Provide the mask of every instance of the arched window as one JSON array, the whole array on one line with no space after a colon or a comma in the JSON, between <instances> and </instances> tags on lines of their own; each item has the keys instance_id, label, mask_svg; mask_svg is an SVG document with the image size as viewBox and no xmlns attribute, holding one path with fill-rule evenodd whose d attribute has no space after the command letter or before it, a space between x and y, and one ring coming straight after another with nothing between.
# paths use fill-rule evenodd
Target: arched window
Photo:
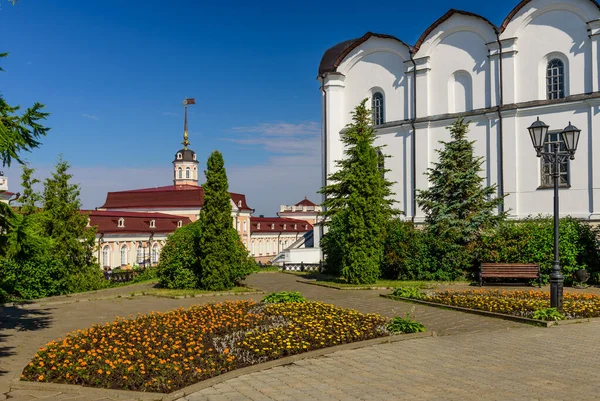
<instances>
[{"instance_id":1,"label":"arched window","mask_svg":"<svg viewBox=\"0 0 600 401\"><path fill-rule=\"evenodd\" d=\"M182 154L180 153L177 154L177 159L182 159Z\"/></svg>"},{"instance_id":2,"label":"arched window","mask_svg":"<svg viewBox=\"0 0 600 401\"><path fill-rule=\"evenodd\" d=\"M556 58L549 61L547 65L546 75L547 85L547 99L557 99L565 97L565 69L564 62L557 58Z\"/></svg>"},{"instance_id":3,"label":"arched window","mask_svg":"<svg viewBox=\"0 0 600 401\"><path fill-rule=\"evenodd\" d=\"M102 250L102 254L103 264L104 267L110 267L111 263L110 262L110 249L109 245L105 245Z\"/></svg>"},{"instance_id":4,"label":"arched window","mask_svg":"<svg viewBox=\"0 0 600 401\"><path fill-rule=\"evenodd\" d=\"M124 244L121 248L121 265L127 265L127 246L125 245Z\"/></svg>"},{"instance_id":5,"label":"arched window","mask_svg":"<svg viewBox=\"0 0 600 401\"><path fill-rule=\"evenodd\" d=\"M260 229L260 223L257 224L257 229Z\"/></svg>"},{"instance_id":6,"label":"arched window","mask_svg":"<svg viewBox=\"0 0 600 401\"><path fill-rule=\"evenodd\" d=\"M150 228L154 228L156 227L155 222L155 220L154 219L150 221Z\"/></svg>"},{"instance_id":7,"label":"arched window","mask_svg":"<svg viewBox=\"0 0 600 401\"><path fill-rule=\"evenodd\" d=\"M253 256L255 253L255 242L256 241L252 240L251 245L251 252Z\"/></svg>"},{"instance_id":8,"label":"arched window","mask_svg":"<svg viewBox=\"0 0 600 401\"><path fill-rule=\"evenodd\" d=\"M177 226L178 228L182 227L182 221L181 220L177 222Z\"/></svg>"},{"instance_id":9,"label":"arched window","mask_svg":"<svg viewBox=\"0 0 600 401\"><path fill-rule=\"evenodd\" d=\"M120 227L120 228L124 227L124 218L119 218L118 223L118 227Z\"/></svg>"},{"instance_id":10,"label":"arched window","mask_svg":"<svg viewBox=\"0 0 600 401\"><path fill-rule=\"evenodd\" d=\"M373 94L372 101L372 116L374 125L380 125L385 122L384 109L384 98L382 92L377 92Z\"/></svg>"},{"instance_id":11,"label":"arched window","mask_svg":"<svg viewBox=\"0 0 600 401\"><path fill-rule=\"evenodd\" d=\"M183 173L181 168L178 168L178 178L181 179L183 178Z\"/></svg>"},{"instance_id":12,"label":"arched window","mask_svg":"<svg viewBox=\"0 0 600 401\"><path fill-rule=\"evenodd\" d=\"M261 240L259 243L259 254L260 256L263 252L263 243Z\"/></svg>"},{"instance_id":13,"label":"arched window","mask_svg":"<svg viewBox=\"0 0 600 401\"><path fill-rule=\"evenodd\" d=\"M189 179L190 177L190 169L188 166L186 169L186 179Z\"/></svg>"},{"instance_id":14,"label":"arched window","mask_svg":"<svg viewBox=\"0 0 600 401\"><path fill-rule=\"evenodd\" d=\"M144 252L143 245L141 244L139 244L137 248L136 260L138 264L141 264L143 262L144 256Z\"/></svg>"},{"instance_id":15,"label":"arched window","mask_svg":"<svg viewBox=\"0 0 600 401\"><path fill-rule=\"evenodd\" d=\"M158 244L156 244L152 247L151 258L151 263L154 264L158 263L159 255L159 248Z\"/></svg>"}]
</instances>

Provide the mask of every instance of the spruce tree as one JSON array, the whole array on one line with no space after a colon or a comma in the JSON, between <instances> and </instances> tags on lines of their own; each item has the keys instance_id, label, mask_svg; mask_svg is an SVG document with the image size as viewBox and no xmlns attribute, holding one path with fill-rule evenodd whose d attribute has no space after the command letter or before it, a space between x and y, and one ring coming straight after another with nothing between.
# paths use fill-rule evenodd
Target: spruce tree
<instances>
[{"instance_id":1,"label":"spruce tree","mask_svg":"<svg viewBox=\"0 0 600 401\"><path fill-rule=\"evenodd\" d=\"M387 227L392 218L397 212L392 208L391 191L392 182L385 179L385 170L382 166L382 147L373 145L376 138L371 119L371 112L366 108L366 98L352 112L352 121L341 134L341 140L345 147L343 159L336 162L338 170L327 178L332 183L322 188L320 193L327 195L324 205L325 226L329 229L323 239L326 257L326 265L342 263L340 267L330 266L331 271L339 270L344 278L350 283L363 284L374 283L380 275L380 267L383 255L383 245Z\"/></svg>"},{"instance_id":2,"label":"spruce tree","mask_svg":"<svg viewBox=\"0 0 600 401\"><path fill-rule=\"evenodd\" d=\"M20 205L19 209L19 213L24 216L29 216L38 212L38 206L41 201L41 197L39 193L34 190L33 186L41 181L33 177L34 169L23 164L22 169L21 180L22 194L18 201Z\"/></svg>"},{"instance_id":3,"label":"spruce tree","mask_svg":"<svg viewBox=\"0 0 600 401\"><path fill-rule=\"evenodd\" d=\"M43 233L52 240L52 252L54 257L62 261L68 269L80 269L90 266L93 260L93 250L95 238L95 229L88 227L88 216L80 212L81 204L79 197L80 193L79 185L70 183L72 176L68 171L71 166L60 156L51 177L45 180L42 203L43 209L41 213L41 225Z\"/></svg>"},{"instance_id":4,"label":"spruce tree","mask_svg":"<svg viewBox=\"0 0 600 401\"><path fill-rule=\"evenodd\" d=\"M492 226L506 217L506 213L497 213L499 206L503 203L503 198L495 196L497 189L496 185L484 186L485 178L480 175L484 158L474 156L473 147L474 141L467 141L468 125L461 116L452 126L448 127L452 140L448 142L441 141L442 149L436 150L439 155L439 160L426 173L430 183L429 189L418 191L417 200L420 207L425 211L428 228L433 235L459 245L465 245L477 238L482 229Z\"/></svg>"},{"instance_id":5,"label":"spruce tree","mask_svg":"<svg viewBox=\"0 0 600 401\"><path fill-rule=\"evenodd\" d=\"M207 167L205 171L206 181L202 187L204 191L204 203L201 210L202 228L199 237L199 254L197 272L201 288L209 290L221 290L230 289L235 285L235 281L244 275L249 264L247 253L232 222L231 210L231 198L228 189L228 182L222 154L218 151L214 151L210 156L207 162Z\"/></svg>"}]
</instances>

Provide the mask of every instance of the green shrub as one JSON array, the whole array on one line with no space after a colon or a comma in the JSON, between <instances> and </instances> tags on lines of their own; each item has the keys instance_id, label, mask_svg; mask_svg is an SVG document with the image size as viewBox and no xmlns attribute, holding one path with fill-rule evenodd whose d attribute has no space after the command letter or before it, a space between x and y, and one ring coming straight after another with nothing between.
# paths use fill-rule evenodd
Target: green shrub
<instances>
[{"instance_id":1,"label":"green shrub","mask_svg":"<svg viewBox=\"0 0 600 401\"><path fill-rule=\"evenodd\" d=\"M387 324L386 328L392 333L410 333L425 332L426 330L424 325L412 319L411 318L409 313L407 313L405 318L399 317L398 316L394 318Z\"/></svg>"},{"instance_id":2,"label":"green shrub","mask_svg":"<svg viewBox=\"0 0 600 401\"><path fill-rule=\"evenodd\" d=\"M478 263L484 262L507 263L532 263L540 265L541 271L546 282L551 271L553 259L553 247L554 241L553 218L538 216L519 221L505 221L497 229L484 232L475 250L474 256ZM561 268L567 284L572 282L572 273L581 268L587 268L591 273L599 271L600 261L596 240L596 232L586 223L570 217L560 219L559 228L559 248Z\"/></svg>"},{"instance_id":3,"label":"green shrub","mask_svg":"<svg viewBox=\"0 0 600 401\"><path fill-rule=\"evenodd\" d=\"M298 292L289 292L284 291L278 292L271 293L264 297L262 300L263 303L302 303L307 301L305 297L304 297Z\"/></svg>"},{"instance_id":4,"label":"green shrub","mask_svg":"<svg viewBox=\"0 0 600 401\"><path fill-rule=\"evenodd\" d=\"M194 273L194 269L198 262L198 238L201 230L200 221L198 221L177 229L173 234L169 236L162 250L158 266L159 287L174 289L188 289L197 288L198 281Z\"/></svg>"},{"instance_id":5,"label":"green shrub","mask_svg":"<svg viewBox=\"0 0 600 401\"><path fill-rule=\"evenodd\" d=\"M136 283L150 280L157 279L158 277L158 268L156 267L148 267L144 269L139 269L140 273L136 276L133 278L132 283ZM136 271L137 270L134 265L134 271Z\"/></svg>"},{"instance_id":6,"label":"green shrub","mask_svg":"<svg viewBox=\"0 0 600 401\"><path fill-rule=\"evenodd\" d=\"M398 220L392 223L385 243L384 258L382 269L382 276L389 279L412 280L429 280L450 281L459 279L465 276L466 272L470 271L473 262L470 248L458 245L437 237L424 230L416 228L413 223Z\"/></svg>"},{"instance_id":7,"label":"green shrub","mask_svg":"<svg viewBox=\"0 0 600 401\"><path fill-rule=\"evenodd\" d=\"M420 299L421 299L423 295L418 287L399 287L395 289L394 290L392 294L392 295L405 298Z\"/></svg>"},{"instance_id":8,"label":"green shrub","mask_svg":"<svg viewBox=\"0 0 600 401\"><path fill-rule=\"evenodd\" d=\"M559 312L556 308L542 308L534 311L532 318L534 319L548 321L555 321L564 320L565 316Z\"/></svg>"}]
</instances>

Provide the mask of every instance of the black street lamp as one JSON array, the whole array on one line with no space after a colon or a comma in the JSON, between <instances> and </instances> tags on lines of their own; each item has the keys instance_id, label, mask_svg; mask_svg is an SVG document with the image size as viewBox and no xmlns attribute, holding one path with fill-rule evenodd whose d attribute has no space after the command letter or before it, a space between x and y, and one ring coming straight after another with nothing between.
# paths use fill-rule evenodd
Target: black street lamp
<instances>
[{"instance_id":1,"label":"black street lamp","mask_svg":"<svg viewBox=\"0 0 600 401\"><path fill-rule=\"evenodd\" d=\"M540 121L539 118L528 129L533 145L538 157L543 157L546 162L553 165L554 203L554 259L550 276L550 296L551 306L562 312L563 306L563 290L564 278L561 272L559 257L559 190L560 164L565 162L569 159L574 161L574 156L577 149L581 130L570 124L560 133L562 143L565 145L566 151L560 151L560 143L556 142L552 143L552 151L548 152L544 150L546 143L549 126Z\"/></svg>"}]
</instances>

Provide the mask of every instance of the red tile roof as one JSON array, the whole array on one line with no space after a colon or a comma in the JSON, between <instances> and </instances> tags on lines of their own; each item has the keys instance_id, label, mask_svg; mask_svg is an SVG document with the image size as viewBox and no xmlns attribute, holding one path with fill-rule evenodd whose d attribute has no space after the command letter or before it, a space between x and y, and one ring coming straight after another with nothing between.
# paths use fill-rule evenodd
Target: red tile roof
<instances>
[{"instance_id":1,"label":"red tile roof","mask_svg":"<svg viewBox=\"0 0 600 401\"><path fill-rule=\"evenodd\" d=\"M90 219L90 226L97 226L97 233L102 234L149 233L172 233L178 226L178 222L181 221L183 225L191 224L191 220L187 217L158 213L143 213L116 211L88 211L82 210L81 213L87 213ZM119 218L124 218L124 227L118 227ZM150 227L150 223L153 219L155 223L155 228Z\"/></svg>"},{"instance_id":2,"label":"red tile roof","mask_svg":"<svg viewBox=\"0 0 600 401\"><path fill-rule=\"evenodd\" d=\"M318 205L309 200L305 197L305 199L301 201L294 205L297 206L318 206Z\"/></svg>"},{"instance_id":3,"label":"red tile roof","mask_svg":"<svg viewBox=\"0 0 600 401\"><path fill-rule=\"evenodd\" d=\"M134 208L167 208L171 209L176 208L202 208L204 201L204 192L201 186L181 185L167 186L115 192L108 192L105 204L100 208L111 209ZM245 194L230 193L232 201L243 210L253 210L247 205Z\"/></svg>"},{"instance_id":4,"label":"red tile roof","mask_svg":"<svg viewBox=\"0 0 600 401\"><path fill-rule=\"evenodd\" d=\"M250 233L264 233L269 232L276 233L281 232L302 233L313 229L312 225L303 220L277 217L271 217L263 218L250 216ZM293 229L295 225L297 229Z\"/></svg>"}]
</instances>

